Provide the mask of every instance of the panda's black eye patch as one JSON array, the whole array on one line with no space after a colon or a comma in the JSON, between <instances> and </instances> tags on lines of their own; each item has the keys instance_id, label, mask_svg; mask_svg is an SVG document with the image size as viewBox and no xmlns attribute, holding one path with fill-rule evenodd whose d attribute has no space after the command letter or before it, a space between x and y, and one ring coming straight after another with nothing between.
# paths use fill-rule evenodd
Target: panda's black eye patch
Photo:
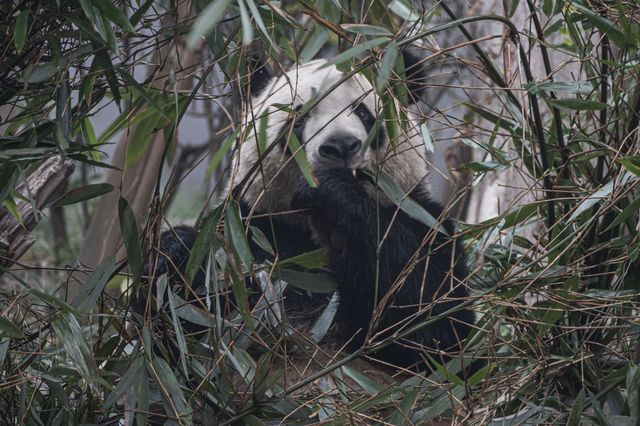
<instances>
[{"instance_id":1,"label":"panda's black eye patch","mask_svg":"<svg viewBox=\"0 0 640 426\"><path fill-rule=\"evenodd\" d=\"M355 109L355 113L365 126L366 128L369 123L376 121L375 120L375 119L371 113L368 109L364 104L360 103Z\"/></svg>"},{"instance_id":2,"label":"panda's black eye patch","mask_svg":"<svg viewBox=\"0 0 640 426\"><path fill-rule=\"evenodd\" d=\"M299 105L294 108L295 116L294 129L298 129L304 126L305 123L309 115L309 113L305 114L301 117L298 113L302 110L303 106L303 104Z\"/></svg>"},{"instance_id":3,"label":"panda's black eye patch","mask_svg":"<svg viewBox=\"0 0 640 426\"><path fill-rule=\"evenodd\" d=\"M376 119L367 107L362 102L355 106L354 111L353 111L362 123L368 135L370 133L376 124ZM371 147L375 149L381 146L384 140L385 136L384 126L379 126L376 134L371 143Z\"/></svg>"}]
</instances>

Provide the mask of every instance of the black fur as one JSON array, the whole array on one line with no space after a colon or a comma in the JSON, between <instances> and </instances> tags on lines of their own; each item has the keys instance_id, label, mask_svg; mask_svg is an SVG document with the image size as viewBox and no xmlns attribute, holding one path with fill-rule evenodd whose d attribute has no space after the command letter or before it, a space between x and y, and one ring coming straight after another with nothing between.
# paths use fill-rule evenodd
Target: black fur
<instances>
[{"instance_id":1,"label":"black fur","mask_svg":"<svg viewBox=\"0 0 640 426\"><path fill-rule=\"evenodd\" d=\"M328 251L328 266L338 286L340 298L337 320L353 346L361 346L370 336L376 342L413 327L456 307L468 296L464 281L467 276L464 253L459 243L416 220L394 206L381 206L365 192L363 181L345 169L315 170L319 186L312 189L302 177L297 188L283 189L293 191L292 210L303 210L308 220L287 221L280 215L268 216L269 212L257 211L249 224L260 229L271 243L281 260L321 247ZM473 312L465 307L377 351L375 357L399 366L425 365L425 352L440 362L461 349L461 343L468 335L474 320ZM157 263L156 276L167 271L174 282L179 271L183 271L197 232L191 228L179 227L162 235L159 251L166 254L172 262L161 256ZM403 54L411 102L416 102L424 88L424 68L416 57L406 50ZM442 216L442 208L418 190L410 196L436 218ZM356 113L369 133L377 120L364 105L360 103L351 113ZM254 96L266 87L271 78L265 69L255 75L250 87ZM252 243L255 260L260 263L273 257ZM302 116L292 129L301 143L305 120ZM286 143L286 136L292 123L288 121L282 128L275 143ZM384 126L380 126L376 140L371 142L374 149L386 139ZM454 233L453 223L447 219L442 224L450 236ZM249 206L241 202L243 217L249 213ZM203 280L199 275L191 286L197 288Z\"/></svg>"},{"instance_id":2,"label":"black fur","mask_svg":"<svg viewBox=\"0 0 640 426\"><path fill-rule=\"evenodd\" d=\"M279 220L276 216L272 216L264 214L259 214L250 218L249 225L258 228L265 236L281 260L296 256L317 249L317 245L313 242L310 229L306 228L298 228L285 221ZM258 263L263 263L268 259L273 261L273 256L268 253L261 248L250 238L251 248L254 256L254 260ZM239 203L243 217L247 217L251 210L250 206L245 203Z\"/></svg>"},{"instance_id":3,"label":"black fur","mask_svg":"<svg viewBox=\"0 0 640 426\"><path fill-rule=\"evenodd\" d=\"M187 226L177 226L162 234L159 243L158 250L153 250L143 268L143 276L152 276L157 277L163 273L167 273L169 282L182 282L182 273L186 266L191 250L197 236L197 232L194 228Z\"/></svg>"},{"instance_id":4,"label":"black fur","mask_svg":"<svg viewBox=\"0 0 640 426\"><path fill-rule=\"evenodd\" d=\"M426 88L427 75L424 63L421 57L415 54L410 50L404 49L402 52L403 59L406 78L406 82L405 82L410 103L417 103L421 98Z\"/></svg>"},{"instance_id":5,"label":"black fur","mask_svg":"<svg viewBox=\"0 0 640 426\"><path fill-rule=\"evenodd\" d=\"M317 173L319 188L311 188L303 182L294 194L292 209L307 209L314 232L328 251L329 266L337 283L340 297L337 319L350 336L356 335L354 345L363 343L377 305L390 290L395 288L373 331L385 331L376 340L415 325L431 317L453 308L469 295L462 281L467 275L463 252L460 246L444 235L411 218L394 206L380 207L365 191L360 181L347 170L336 169ZM440 360L440 356L433 354L434 350L455 351L460 349L460 344L469 333L474 317L471 311L463 309L408 336L404 341L388 346L377 353L376 357L396 365L407 366L422 363L421 349L431 350L434 358ZM414 198L436 218L442 213L442 208L428 198L413 194ZM376 252L380 240L390 226L390 231L383 242L378 256ZM450 235L454 231L451 221L447 220L443 224ZM406 270L411 271L404 282L396 286ZM412 270L409 264L414 257L417 261ZM435 242L425 238L435 233Z\"/></svg>"},{"instance_id":6,"label":"black fur","mask_svg":"<svg viewBox=\"0 0 640 426\"><path fill-rule=\"evenodd\" d=\"M257 59L253 59L249 61L249 73L250 71L249 85L250 95L254 98L260 95L268 85L271 80L273 76L269 71L266 65L261 62Z\"/></svg>"},{"instance_id":7,"label":"black fur","mask_svg":"<svg viewBox=\"0 0 640 426\"><path fill-rule=\"evenodd\" d=\"M377 120L374 116L364 104L360 103L354 108L354 112L358 117L361 121L364 127L368 135L375 125ZM371 148L376 149L382 146L386 139L386 132L384 126L379 125L376 136L371 143Z\"/></svg>"}]
</instances>

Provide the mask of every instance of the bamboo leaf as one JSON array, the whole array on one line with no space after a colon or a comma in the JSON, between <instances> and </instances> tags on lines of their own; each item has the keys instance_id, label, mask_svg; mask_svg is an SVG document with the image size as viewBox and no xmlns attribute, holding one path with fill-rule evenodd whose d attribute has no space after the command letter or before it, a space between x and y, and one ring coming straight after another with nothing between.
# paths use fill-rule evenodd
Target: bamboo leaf
<instances>
[{"instance_id":1,"label":"bamboo leaf","mask_svg":"<svg viewBox=\"0 0 640 426\"><path fill-rule=\"evenodd\" d=\"M562 109L572 110L587 111L594 111L606 109L608 106L608 104L600 102L575 98L573 99L547 99L547 102L551 105L556 106Z\"/></svg>"},{"instance_id":2,"label":"bamboo leaf","mask_svg":"<svg viewBox=\"0 0 640 426\"><path fill-rule=\"evenodd\" d=\"M216 231L218 223L222 217L223 209L222 205L215 209L204 219L202 227L198 233L190 254L185 271L187 275L189 284L193 281L205 258L210 251L215 249L218 245L216 243Z\"/></svg>"},{"instance_id":3,"label":"bamboo leaf","mask_svg":"<svg viewBox=\"0 0 640 426\"><path fill-rule=\"evenodd\" d=\"M410 198L400 190L400 188L391 180L389 176L381 170L378 176L377 182L379 187L390 199L393 203L414 219L421 222L429 227L437 230L445 235L449 235L441 223L428 212L419 204Z\"/></svg>"},{"instance_id":4,"label":"bamboo leaf","mask_svg":"<svg viewBox=\"0 0 640 426\"><path fill-rule=\"evenodd\" d=\"M637 176L640 176L640 158L638 157L622 157L624 158L619 158L618 160L623 166L626 169L630 172Z\"/></svg>"},{"instance_id":5,"label":"bamboo leaf","mask_svg":"<svg viewBox=\"0 0 640 426\"><path fill-rule=\"evenodd\" d=\"M125 14L116 7L108 0L92 0L92 3L111 21L119 26L123 29L131 33L136 33L133 27L127 18Z\"/></svg>"},{"instance_id":6,"label":"bamboo leaf","mask_svg":"<svg viewBox=\"0 0 640 426\"><path fill-rule=\"evenodd\" d=\"M245 268L250 269L253 262L253 258L247 238L246 232L241 220L239 212L240 207L236 201L232 199L227 208L227 212L225 224L228 228L230 232L230 239L245 267Z\"/></svg>"},{"instance_id":7,"label":"bamboo leaf","mask_svg":"<svg viewBox=\"0 0 640 426\"><path fill-rule=\"evenodd\" d=\"M15 24L13 38L14 44L17 50L20 51L24 48L28 30L28 24L29 10L24 10L17 16Z\"/></svg>"},{"instance_id":8,"label":"bamboo leaf","mask_svg":"<svg viewBox=\"0 0 640 426\"><path fill-rule=\"evenodd\" d=\"M61 341L64 347L66 356L70 359L80 375L85 381L96 393L99 392L98 384L99 378L92 352L84 336L75 316L71 313L62 311L58 315L53 321L52 324L57 336Z\"/></svg>"},{"instance_id":9,"label":"bamboo leaf","mask_svg":"<svg viewBox=\"0 0 640 426\"><path fill-rule=\"evenodd\" d=\"M370 395L375 395L383 391L384 389L374 381L366 375L352 367L345 365L341 367L341 371L353 380L360 386Z\"/></svg>"},{"instance_id":10,"label":"bamboo leaf","mask_svg":"<svg viewBox=\"0 0 640 426\"><path fill-rule=\"evenodd\" d=\"M254 36L253 33L253 28L249 14L244 2L244 0L238 0L238 7L239 7L242 26L242 32L243 40L242 40L245 45L249 45L252 41Z\"/></svg>"},{"instance_id":11,"label":"bamboo leaf","mask_svg":"<svg viewBox=\"0 0 640 426\"><path fill-rule=\"evenodd\" d=\"M355 46L338 55L333 59L327 63L327 66L340 64L348 60L358 56L363 53L369 50L386 43L389 41L389 37L378 37Z\"/></svg>"},{"instance_id":12,"label":"bamboo leaf","mask_svg":"<svg viewBox=\"0 0 640 426\"><path fill-rule=\"evenodd\" d=\"M166 290L169 303L169 307L176 336L180 357L180 361L185 377L189 377L189 372L187 365L186 357L188 352L181 324L176 309L176 305L171 287L172 286L167 285L167 274L162 274L158 281L158 288L162 285L166 286Z\"/></svg>"},{"instance_id":13,"label":"bamboo leaf","mask_svg":"<svg viewBox=\"0 0 640 426\"><path fill-rule=\"evenodd\" d=\"M109 256L95 269L77 295L72 304L77 308L79 312L86 313L90 312L96 303L109 279L115 270L116 269L116 265L114 256Z\"/></svg>"},{"instance_id":14,"label":"bamboo leaf","mask_svg":"<svg viewBox=\"0 0 640 426\"><path fill-rule=\"evenodd\" d=\"M628 392L627 405L631 419L631 424L637 425L640 418L640 405L638 404L640 400L640 368L636 365L631 365L627 372L626 378L627 394Z\"/></svg>"},{"instance_id":15,"label":"bamboo leaf","mask_svg":"<svg viewBox=\"0 0 640 426\"><path fill-rule=\"evenodd\" d=\"M64 194L62 197L53 204L54 207L74 204L83 201L101 196L111 192L114 188L111 184L105 183L100 183L96 184L91 184L73 189Z\"/></svg>"},{"instance_id":16,"label":"bamboo leaf","mask_svg":"<svg viewBox=\"0 0 640 426\"><path fill-rule=\"evenodd\" d=\"M575 1L571 4L579 13L605 34L617 45L624 48L631 44L629 39L622 30L615 25L615 24L580 2Z\"/></svg>"},{"instance_id":17,"label":"bamboo leaf","mask_svg":"<svg viewBox=\"0 0 640 426\"><path fill-rule=\"evenodd\" d=\"M376 36L392 36L393 34L386 28L377 26L362 24L342 24L341 28L348 32L359 34L369 35Z\"/></svg>"},{"instance_id":18,"label":"bamboo leaf","mask_svg":"<svg viewBox=\"0 0 640 426\"><path fill-rule=\"evenodd\" d=\"M316 188L318 185L312 171L312 168L305 151L302 147L300 142L294 132L290 132L288 141L287 146L289 150L293 156L296 163L300 169L305 179L309 184L312 188Z\"/></svg>"},{"instance_id":19,"label":"bamboo leaf","mask_svg":"<svg viewBox=\"0 0 640 426\"><path fill-rule=\"evenodd\" d=\"M144 358L138 357L133 361L128 369L122 376L114 389L105 400L103 406L103 410L107 411L129 390L134 383L138 375L139 370L144 367Z\"/></svg>"},{"instance_id":20,"label":"bamboo leaf","mask_svg":"<svg viewBox=\"0 0 640 426\"><path fill-rule=\"evenodd\" d=\"M329 303L318 318L310 328L309 333L310 336L316 343L320 343L326 334L332 324L339 305L339 298L338 293L334 293Z\"/></svg>"},{"instance_id":21,"label":"bamboo leaf","mask_svg":"<svg viewBox=\"0 0 640 426\"><path fill-rule=\"evenodd\" d=\"M15 339L20 339L25 338L20 328L11 321L4 316L0 315L0 335Z\"/></svg>"},{"instance_id":22,"label":"bamboo leaf","mask_svg":"<svg viewBox=\"0 0 640 426\"><path fill-rule=\"evenodd\" d=\"M274 270L274 274L279 278L291 285L295 287L315 293L333 293L336 289L336 285L331 276L326 273L322 273L300 272L285 268L278 268Z\"/></svg>"},{"instance_id":23,"label":"bamboo leaf","mask_svg":"<svg viewBox=\"0 0 640 426\"><path fill-rule=\"evenodd\" d=\"M173 370L165 360L161 358L155 357L152 362L150 373L157 381L160 386L162 397L166 408L168 409L167 413L175 417L180 423L185 422L191 423L191 410L188 405L177 378Z\"/></svg>"},{"instance_id":24,"label":"bamboo leaf","mask_svg":"<svg viewBox=\"0 0 640 426\"><path fill-rule=\"evenodd\" d=\"M390 76L397 59L399 52L398 44L393 40L387 47L384 52L382 62L381 62L376 83L376 87L379 92L383 90L387 80Z\"/></svg>"},{"instance_id":25,"label":"bamboo leaf","mask_svg":"<svg viewBox=\"0 0 640 426\"><path fill-rule=\"evenodd\" d=\"M204 37L211 33L215 27L224 15L232 0L214 0L200 13L193 26L188 38L187 47L192 50L198 46Z\"/></svg>"},{"instance_id":26,"label":"bamboo leaf","mask_svg":"<svg viewBox=\"0 0 640 426\"><path fill-rule=\"evenodd\" d=\"M118 208L121 232L125 247L128 255L129 269L133 277L134 283L137 284L140 282L142 263L142 258L138 228L134 214L128 202L124 198L120 197L118 204Z\"/></svg>"}]
</instances>

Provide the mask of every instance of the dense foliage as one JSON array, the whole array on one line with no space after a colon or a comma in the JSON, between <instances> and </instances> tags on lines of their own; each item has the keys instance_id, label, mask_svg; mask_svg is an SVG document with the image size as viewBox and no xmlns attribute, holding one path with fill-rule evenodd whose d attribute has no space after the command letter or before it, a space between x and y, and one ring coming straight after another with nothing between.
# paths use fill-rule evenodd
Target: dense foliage
<instances>
[{"instance_id":1,"label":"dense foliage","mask_svg":"<svg viewBox=\"0 0 640 426\"><path fill-rule=\"evenodd\" d=\"M471 255L473 272L468 282L479 319L475 335L467 342L468 354L485 358L488 364L465 383L454 374L460 365L441 366L435 374L417 375L355 360L378 344L371 342L353 355L327 350L306 335L293 332L278 305L283 286L269 272L310 291L331 291L325 275L288 269L286 262L262 268L253 262L236 204L205 202L200 221L202 230L186 269L191 278L203 260L211 285L202 306L183 304L187 292L167 286L165 276L150 290L141 277L145 251L153 244L179 179L157 179L153 204L140 221L123 196L116 207L128 260L117 262L112 255L87 274L78 293L67 300L61 291L73 273L58 256L7 262L9 242L0 236L3 269L0 293L0 422L10 424L109 424L125 417L142 425L166 415L169 423L229 424L238 421L251 424L315 422L415 424L440 419L462 423L553 423L638 424L640 416L639 264L640 88L639 84L640 6L637 1L563 0L504 1L493 15L458 16L451 2L434 3L423 9L406 0L353 2L347 0L290 2L211 0L178 1L127 0L14 0L0 4L0 198L4 214L21 221L18 204L33 202L18 186L48 158L74 159L78 170L56 204L67 212L90 209L95 199L113 191L115 186L87 178L86 173L111 167L103 152L123 132L132 132L124 163L127 168L159 148L163 163L188 170L176 153L177 127L193 103L204 99L225 107L209 146L196 157L207 161L207 176L218 176L241 129L232 122L256 56L276 70L335 51L340 69L362 72L379 89L390 136L403 131L406 99L399 49L412 44L423 49L427 62L445 60L472 71L473 81L448 84L465 94L463 119L446 121L447 111L438 113L439 121L453 128L474 156L455 172L470 175L469 184L458 187L452 200L486 188L481 183L507 171L523 179L517 200L506 200L498 216L479 223L461 223L461 234ZM167 58L201 50L203 59L191 68L166 67ZM115 102L120 113L96 136L96 114ZM181 317L211 330L207 339L199 339L182 326ZM307 268L322 266L322 254L315 253L288 261ZM514 62L497 61L486 34L502 36L500 50ZM312 326L315 340L325 335L332 306ZM140 313L130 307L139 294L148 302ZM429 149L438 142L424 126L422 134ZM176 80L194 78L188 90L178 90ZM253 275L257 287L248 291L243 277ZM296 159L306 176L311 175L303 155ZM465 40L455 45L442 44L455 35ZM155 292L167 302L157 310ZM77 238L84 232L67 224ZM47 227L35 234L48 239ZM37 216L47 225L47 213Z\"/></svg>"}]
</instances>

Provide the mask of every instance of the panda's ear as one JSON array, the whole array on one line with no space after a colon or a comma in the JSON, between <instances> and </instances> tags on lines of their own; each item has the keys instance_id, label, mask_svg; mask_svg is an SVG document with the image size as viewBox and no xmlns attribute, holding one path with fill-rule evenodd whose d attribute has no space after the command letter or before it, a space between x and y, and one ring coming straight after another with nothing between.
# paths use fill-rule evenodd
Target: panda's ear
<instances>
[{"instance_id":1,"label":"panda's ear","mask_svg":"<svg viewBox=\"0 0 640 426\"><path fill-rule=\"evenodd\" d=\"M262 63L259 59L254 58L248 61L248 67L250 75L248 84L251 97L255 98L261 94L273 77L266 64Z\"/></svg>"},{"instance_id":2,"label":"panda's ear","mask_svg":"<svg viewBox=\"0 0 640 426\"><path fill-rule=\"evenodd\" d=\"M405 48L402 52L403 59L406 78L406 85L408 93L409 102L412 104L418 103L421 99L425 91L427 74L425 65L422 58L411 50Z\"/></svg>"}]
</instances>

